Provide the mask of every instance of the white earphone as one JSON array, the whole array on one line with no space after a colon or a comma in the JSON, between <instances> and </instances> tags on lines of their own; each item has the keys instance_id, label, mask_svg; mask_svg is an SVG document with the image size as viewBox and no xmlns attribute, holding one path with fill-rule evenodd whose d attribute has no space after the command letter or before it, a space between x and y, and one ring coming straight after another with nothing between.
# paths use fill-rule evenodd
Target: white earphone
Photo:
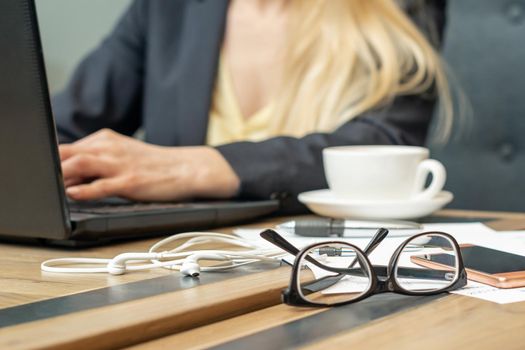
<instances>
[{"instance_id":1,"label":"white earphone","mask_svg":"<svg viewBox=\"0 0 525 350\"><path fill-rule=\"evenodd\" d=\"M145 270L160 267L179 271L185 275L195 277L199 276L201 271L214 271L234 268L259 261L274 261L279 260L287 254L281 250L262 248L247 240L231 235L209 232L190 232L170 236L156 243L146 252L129 252L118 255L111 259L93 258L61 258L44 261L41 265L41 270L46 272L63 273L108 273L114 275L121 275L129 271ZM213 250L209 249L197 250L187 250L193 246L211 243L219 243L231 245L245 250ZM188 240L172 250L158 251L161 246L183 239ZM221 261L224 263L201 267L199 264L200 260ZM71 267L71 265L90 265L84 266ZM92 265L101 265L96 267Z\"/></svg>"}]
</instances>

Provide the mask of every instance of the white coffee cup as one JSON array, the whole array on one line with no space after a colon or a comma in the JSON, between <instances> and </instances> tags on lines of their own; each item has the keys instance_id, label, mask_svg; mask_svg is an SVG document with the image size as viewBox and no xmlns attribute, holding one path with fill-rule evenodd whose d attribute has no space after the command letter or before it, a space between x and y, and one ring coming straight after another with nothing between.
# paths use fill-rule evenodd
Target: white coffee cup
<instances>
[{"instance_id":1,"label":"white coffee cup","mask_svg":"<svg viewBox=\"0 0 525 350\"><path fill-rule=\"evenodd\" d=\"M429 159L429 150L423 147L407 146L342 146L323 149L323 157L325 174L331 191L338 196L354 200L429 200L436 196L443 188L446 180L446 171L443 165L437 160ZM428 174L432 174L432 181L428 187L424 188Z\"/></svg>"}]
</instances>

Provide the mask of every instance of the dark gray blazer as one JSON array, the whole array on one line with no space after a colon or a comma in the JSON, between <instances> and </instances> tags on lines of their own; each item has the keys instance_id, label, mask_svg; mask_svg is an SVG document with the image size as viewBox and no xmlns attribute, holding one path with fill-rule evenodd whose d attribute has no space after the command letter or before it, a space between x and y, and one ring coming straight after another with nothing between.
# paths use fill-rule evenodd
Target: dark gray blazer
<instances>
[{"instance_id":1,"label":"dark gray blazer","mask_svg":"<svg viewBox=\"0 0 525 350\"><path fill-rule=\"evenodd\" d=\"M228 0L136 0L108 38L80 64L65 91L53 99L53 107L61 142L70 142L106 126L126 135L131 135L139 128L144 128L147 142L168 146L202 145L205 141L209 111L225 24L228 4ZM238 142L217 147L242 180L239 196L247 198L280 198L293 206L297 193L327 187L322 164L322 149L330 146L364 144L397 144L420 145L424 143L434 104L434 97L406 96L397 98L392 104L379 110L371 111L343 125L332 133L315 133L302 138L278 137L262 142ZM430 0L427 7L414 6L407 9L423 27L442 27L444 1Z\"/></svg>"}]
</instances>

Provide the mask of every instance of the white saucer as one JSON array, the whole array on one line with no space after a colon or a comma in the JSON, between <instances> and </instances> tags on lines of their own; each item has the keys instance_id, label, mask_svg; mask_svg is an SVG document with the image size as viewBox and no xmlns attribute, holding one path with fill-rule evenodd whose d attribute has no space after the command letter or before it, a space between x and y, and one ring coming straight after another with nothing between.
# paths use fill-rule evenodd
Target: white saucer
<instances>
[{"instance_id":1,"label":"white saucer","mask_svg":"<svg viewBox=\"0 0 525 350\"><path fill-rule=\"evenodd\" d=\"M311 210L317 214L324 216L335 218L356 218L379 219L413 219L427 216L440 209L453 200L453 194L447 191L442 191L430 200L399 200L383 201L361 200L355 200L339 197L334 194L328 189L301 193L297 198Z\"/></svg>"}]
</instances>

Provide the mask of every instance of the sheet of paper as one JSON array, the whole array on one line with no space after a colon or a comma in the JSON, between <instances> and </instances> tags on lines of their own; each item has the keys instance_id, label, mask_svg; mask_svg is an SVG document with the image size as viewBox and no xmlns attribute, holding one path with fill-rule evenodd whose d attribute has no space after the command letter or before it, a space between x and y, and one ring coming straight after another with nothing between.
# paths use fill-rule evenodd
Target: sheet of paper
<instances>
[{"instance_id":1,"label":"sheet of paper","mask_svg":"<svg viewBox=\"0 0 525 350\"><path fill-rule=\"evenodd\" d=\"M451 292L451 293L481 299L492 302L500 304L504 304L525 301L525 287L521 288L503 289L496 288L491 286L471 281L469 281L468 285L460 290Z\"/></svg>"}]
</instances>

